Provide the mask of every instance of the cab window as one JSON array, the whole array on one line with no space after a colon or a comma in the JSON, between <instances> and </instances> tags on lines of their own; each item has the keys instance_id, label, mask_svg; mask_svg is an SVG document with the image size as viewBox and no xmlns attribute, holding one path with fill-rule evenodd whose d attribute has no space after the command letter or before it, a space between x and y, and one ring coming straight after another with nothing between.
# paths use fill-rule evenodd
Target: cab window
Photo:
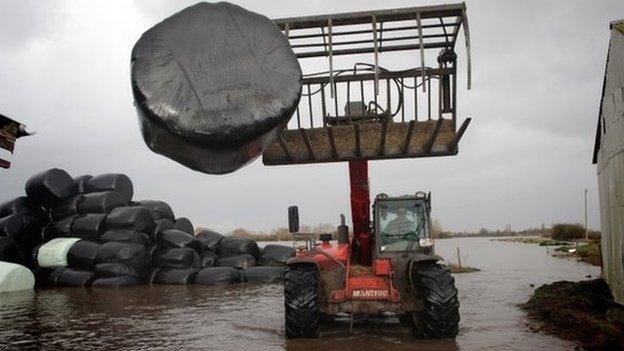
<instances>
[{"instance_id":1,"label":"cab window","mask_svg":"<svg viewBox=\"0 0 624 351\"><path fill-rule=\"evenodd\" d=\"M412 241L416 241L426 236L427 230L424 204L411 201L388 201L379 203L379 223L381 251L394 251L405 250Z\"/></svg>"}]
</instances>

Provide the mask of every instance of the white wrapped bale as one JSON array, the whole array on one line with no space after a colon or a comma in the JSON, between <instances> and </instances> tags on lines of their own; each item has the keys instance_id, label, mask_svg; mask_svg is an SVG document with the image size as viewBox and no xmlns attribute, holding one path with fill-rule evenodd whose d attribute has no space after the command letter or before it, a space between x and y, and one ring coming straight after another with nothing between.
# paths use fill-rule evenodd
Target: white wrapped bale
<instances>
[{"instance_id":1,"label":"white wrapped bale","mask_svg":"<svg viewBox=\"0 0 624 351\"><path fill-rule=\"evenodd\" d=\"M25 290L31 290L34 288L35 280L33 273L27 268L21 265L0 261L0 293Z\"/></svg>"},{"instance_id":2,"label":"white wrapped bale","mask_svg":"<svg viewBox=\"0 0 624 351\"><path fill-rule=\"evenodd\" d=\"M51 240L40 247L37 254L37 261L39 266L48 268L57 267L68 267L68 253L71 247L77 242L81 240L80 238L57 238Z\"/></svg>"}]
</instances>

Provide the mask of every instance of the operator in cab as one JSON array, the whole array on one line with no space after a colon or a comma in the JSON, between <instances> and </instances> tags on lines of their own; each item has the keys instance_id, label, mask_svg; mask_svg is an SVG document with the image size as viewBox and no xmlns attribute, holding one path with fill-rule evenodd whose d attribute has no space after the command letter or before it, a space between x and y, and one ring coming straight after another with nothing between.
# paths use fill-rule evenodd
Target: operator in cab
<instances>
[{"instance_id":1,"label":"operator in cab","mask_svg":"<svg viewBox=\"0 0 624 351\"><path fill-rule=\"evenodd\" d=\"M413 231L415 227L415 223L407 218L407 210L402 207L397 209L397 217L389 222L385 228L384 232L392 236L396 236L408 234L409 232Z\"/></svg>"},{"instance_id":2,"label":"operator in cab","mask_svg":"<svg viewBox=\"0 0 624 351\"><path fill-rule=\"evenodd\" d=\"M417 241L424 235L425 227L424 209L420 206L416 206L412 207L405 204L396 203L385 207L389 218L382 218L380 223L381 233L381 251L397 251L404 250L410 246L410 242Z\"/></svg>"}]
</instances>

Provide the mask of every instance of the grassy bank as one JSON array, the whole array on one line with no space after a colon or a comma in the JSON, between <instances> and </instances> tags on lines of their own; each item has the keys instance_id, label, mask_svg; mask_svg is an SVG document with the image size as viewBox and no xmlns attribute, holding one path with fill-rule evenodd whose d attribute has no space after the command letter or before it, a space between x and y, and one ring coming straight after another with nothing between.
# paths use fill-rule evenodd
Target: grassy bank
<instances>
[{"instance_id":1,"label":"grassy bank","mask_svg":"<svg viewBox=\"0 0 624 351\"><path fill-rule=\"evenodd\" d=\"M530 244L537 244L541 246L550 246L569 245L571 242L555 240L549 238L539 237L513 237L509 238L491 239L491 240L495 241L510 242L514 242Z\"/></svg>"},{"instance_id":2,"label":"grassy bank","mask_svg":"<svg viewBox=\"0 0 624 351\"><path fill-rule=\"evenodd\" d=\"M577 250L575 245L565 245L555 249L555 253L553 255L561 257L575 257L579 260L595 266L601 266L601 254L600 243L593 241L580 245Z\"/></svg>"},{"instance_id":3,"label":"grassy bank","mask_svg":"<svg viewBox=\"0 0 624 351\"><path fill-rule=\"evenodd\" d=\"M601 266L601 252L599 240L580 241L577 249L577 242L557 240L549 238L537 237L514 237L512 238L490 239L495 241L512 242L531 244L537 244L541 246L559 246L552 252L553 256L560 257L576 258L579 260L595 266Z\"/></svg>"},{"instance_id":4,"label":"grassy bank","mask_svg":"<svg viewBox=\"0 0 624 351\"><path fill-rule=\"evenodd\" d=\"M560 336L566 339L579 341L588 350L624 350L624 309L614 304L613 299L606 284L600 279L576 282L561 281L539 287L529 301L521 306L527 311L529 317L540 322L533 330L542 331Z\"/></svg>"}]
</instances>

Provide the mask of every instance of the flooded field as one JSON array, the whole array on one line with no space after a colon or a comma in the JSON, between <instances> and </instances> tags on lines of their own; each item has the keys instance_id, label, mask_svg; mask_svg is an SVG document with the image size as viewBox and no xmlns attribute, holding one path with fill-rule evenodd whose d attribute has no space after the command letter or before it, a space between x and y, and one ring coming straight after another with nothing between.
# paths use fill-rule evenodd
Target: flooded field
<instances>
[{"instance_id":1,"label":"flooded field","mask_svg":"<svg viewBox=\"0 0 624 351\"><path fill-rule=\"evenodd\" d=\"M481 268L481 272L456 275L460 298L461 321L459 335L455 340L429 341L413 340L408 329L400 327L395 320L374 320L367 324L356 324L350 334L347 322L324 326L321 339L288 341L284 339L282 287L278 285L254 286L244 284L221 288L197 286L144 286L113 290L100 290L76 288L59 288L0 295L0 349L155 349L254 350L346 351L354 350L571 350L575 344L553 337L528 331L526 318L517 305L527 300L534 287L557 280L580 280L589 275L596 278L600 269L570 260L548 257L545 247L519 243L499 242L486 239L447 239L437 241L437 252L456 263L456 247L460 247L463 264Z\"/></svg>"}]
</instances>

